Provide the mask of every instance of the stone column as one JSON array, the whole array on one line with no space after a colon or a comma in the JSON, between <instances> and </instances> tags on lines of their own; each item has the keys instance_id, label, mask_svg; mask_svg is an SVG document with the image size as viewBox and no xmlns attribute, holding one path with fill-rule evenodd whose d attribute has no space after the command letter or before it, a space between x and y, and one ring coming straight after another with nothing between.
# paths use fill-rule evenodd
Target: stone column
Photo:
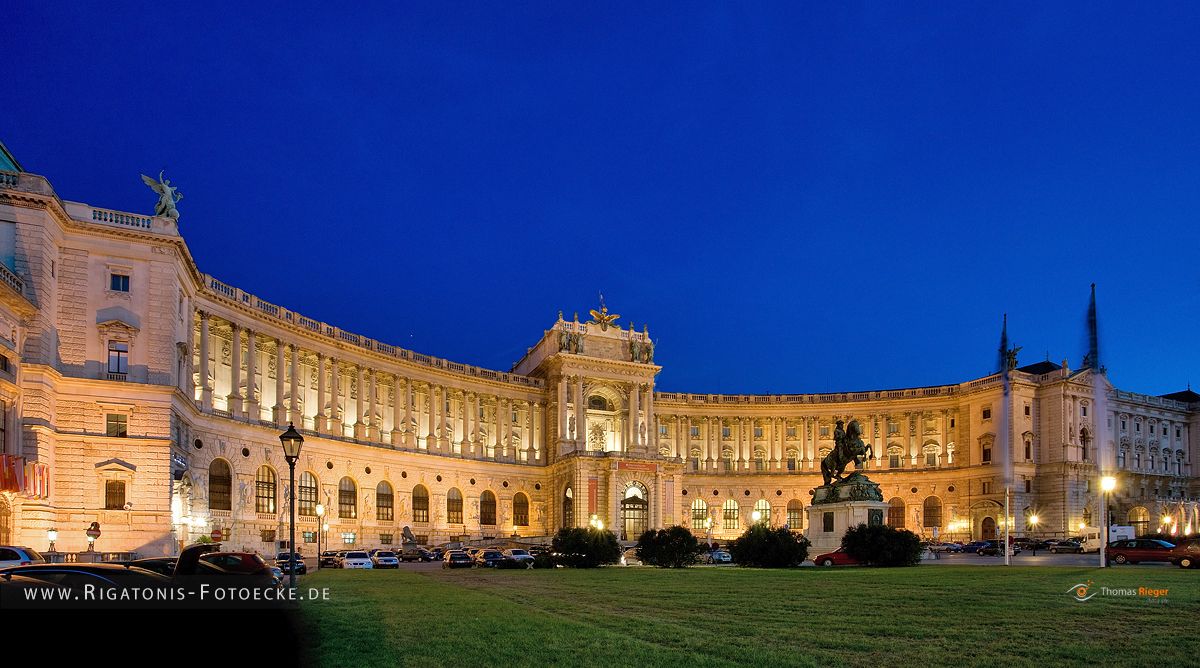
<instances>
[{"instance_id":1,"label":"stone column","mask_svg":"<svg viewBox=\"0 0 1200 668\"><path fill-rule=\"evenodd\" d=\"M201 406L203 411L207 412L212 410L213 391L210 376L210 327L209 323L210 315L207 311L199 311L200 323L200 369L201 391Z\"/></svg>"},{"instance_id":2,"label":"stone column","mask_svg":"<svg viewBox=\"0 0 1200 668\"><path fill-rule=\"evenodd\" d=\"M536 460L535 437L535 412L536 406L535 402L527 402L526 405L526 452L525 461L533 464Z\"/></svg>"},{"instance_id":3,"label":"stone column","mask_svg":"<svg viewBox=\"0 0 1200 668\"><path fill-rule=\"evenodd\" d=\"M428 432L426 438L426 449L430 451L437 451L437 432L435 418L437 411L437 403L438 401L436 387L431 382L427 386L428 409L427 422Z\"/></svg>"},{"instance_id":4,"label":"stone column","mask_svg":"<svg viewBox=\"0 0 1200 668\"><path fill-rule=\"evenodd\" d=\"M629 394L628 417L629 432L630 436L627 440L628 445L626 451L639 447L641 444L640 432L639 403L640 386L635 382L630 388Z\"/></svg>"},{"instance_id":5,"label":"stone column","mask_svg":"<svg viewBox=\"0 0 1200 668\"><path fill-rule=\"evenodd\" d=\"M577 450L586 450L587 444L586 405L586 400L583 395L584 389L583 380L582 376L575 376L575 394L576 424L575 441Z\"/></svg>"},{"instance_id":6,"label":"stone column","mask_svg":"<svg viewBox=\"0 0 1200 668\"><path fill-rule=\"evenodd\" d=\"M343 389L339 363L337 359L330 357L330 386L331 392L329 421L330 419L330 433L339 438L344 437L344 427L342 409L342 403Z\"/></svg>"},{"instance_id":7,"label":"stone column","mask_svg":"<svg viewBox=\"0 0 1200 668\"><path fill-rule=\"evenodd\" d=\"M246 390L244 398L244 408L248 419L253 422L261 421L261 412L257 384L257 373L256 369L258 352L257 347L257 336L254 331L246 328L247 346L246 367L247 371Z\"/></svg>"},{"instance_id":8,"label":"stone column","mask_svg":"<svg viewBox=\"0 0 1200 668\"><path fill-rule=\"evenodd\" d=\"M327 372L326 359L323 353L317 351L317 388L316 403L314 415L314 431L320 434L325 434L329 431L326 421L327 410L326 405L327 380L326 376Z\"/></svg>"},{"instance_id":9,"label":"stone column","mask_svg":"<svg viewBox=\"0 0 1200 668\"><path fill-rule=\"evenodd\" d=\"M382 436L380 425L380 417L378 409L378 387L377 372L374 370L369 370L369 387L367 420L368 426L368 437L371 442L381 442Z\"/></svg>"},{"instance_id":10,"label":"stone column","mask_svg":"<svg viewBox=\"0 0 1200 668\"><path fill-rule=\"evenodd\" d=\"M498 396L496 397L495 420L495 434L493 435L492 454L492 458L498 460L502 458L503 452L502 446L504 435L506 421L503 415L504 409L502 399Z\"/></svg>"},{"instance_id":11,"label":"stone column","mask_svg":"<svg viewBox=\"0 0 1200 668\"><path fill-rule=\"evenodd\" d=\"M404 420L402 430L404 437L403 442L406 447L413 447L415 443L416 433L411 433L418 430L411 430L412 422L412 415L413 393L412 381L408 379L404 379Z\"/></svg>"},{"instance_id":12,"label":"stone column","mask_svg":"<svg viewBox=\"0 0 1200 668\"><path fill-rule=\"evenodd\" d=\"M400 375L393 374L393 424L391 434L390 441L394 448L400 448L403 442L403 433L404 415L402 410L406 399Z\"/></svg>"},{"instance_id":13,"label":"stone column","mask_svg":"<svg viewBox=\"0 0 1200 668\"><path fill-rule=\"evenodd\" d=\"M235 417L241 417L243 413L241 386L241 329L237 323L231 321L231 375L230 392L227 398L229 412Z\"/></svg>"},{"instance_id":14,"label":"stone column","mask_svg":"<svg viewBox=\"0 0 1200 668\"><path fill-rule=\"evenodd\" d=\"M278 428L286 427L287 415L285 405L283 401L285 389L285 345L280 338L276 338L276 387L274 411L274 419Z\"/></svg>"},{"instance_id":15,"label":"stone column","mask_svg":"<svg viewBox=\"0 0 1200 668\"><path fill-rule=\"evenodd\" d=\"M300 350L294 343L290 347L291 351L290 372L289 421L295 425L303 428L303 418L299 406L299 358Z\"/></svg>"},{"instance_id":16,"label":"stone column","mask_svg":"<svg viewBox=\"0 0 1200 668\"><path fill-rule=\"evenodd\" d=\"M659 437L658 430L658 424L654 413L653 388L652 384L647 384L645 389L644 404L646 431L646 444L655 456L658 452L658 441Z\"/></svg>"},{"instance_id":17,"label":"stone column","mask_svg":"<svg viewBox=\"0 0 1200 668\"><path fill-rule=\"evenodd\" d=\"M355 402L354 438L358 440L365 440L367 436L367 426L365 422L365 407L367 391L364 367L360 364L356 364L354 374L356 391Z\"/></svg>"},{"instance_id":18,"label":"stone column","mask_svg":"<svg viewBox=\"0 0 1200 668\"><path fill-rule=\"evenodd\" d=\"M568 430L567 409L567 393L566 391L567 379L560 376L557 389L558 411L557 427L558 441L561 443L569 438ZM561 448L559 453L562 454Z\"/></svg>"}]
</instances>

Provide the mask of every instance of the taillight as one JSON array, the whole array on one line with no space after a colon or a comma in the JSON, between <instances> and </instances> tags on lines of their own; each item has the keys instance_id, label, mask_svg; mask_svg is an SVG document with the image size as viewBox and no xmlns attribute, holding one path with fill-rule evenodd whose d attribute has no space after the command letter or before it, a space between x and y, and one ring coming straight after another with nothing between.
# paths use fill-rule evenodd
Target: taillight
<instances>
[{"instance_id":1,"label":"taillight","mask_svg":"<svg viewBox=\"0 0 1200 668\"><path fill-rule=\"evenodd\" d=\"M24 561L20 562L20 565L32 565L32 562L30 561Z\"/></svg>"}]
</instances>

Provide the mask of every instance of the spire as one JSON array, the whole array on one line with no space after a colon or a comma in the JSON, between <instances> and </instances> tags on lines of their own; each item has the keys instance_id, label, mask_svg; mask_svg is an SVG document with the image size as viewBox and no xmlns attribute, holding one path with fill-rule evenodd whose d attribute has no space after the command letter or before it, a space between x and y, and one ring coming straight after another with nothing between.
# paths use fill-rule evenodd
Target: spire
<instances>
[{"instance_id":1,"label":"spire","mask_svg":"<svg viewBox=\"0 0 1200 668\"><path fill-rule=\"evenodd\" d=\"M1092 283L1087 319L1088 333L1088 352L1081 367L1096 370L1102 369L1100 362L1098 338L1098 327L1096 297L1096 284Z\"/></svg>"}]
</instances>

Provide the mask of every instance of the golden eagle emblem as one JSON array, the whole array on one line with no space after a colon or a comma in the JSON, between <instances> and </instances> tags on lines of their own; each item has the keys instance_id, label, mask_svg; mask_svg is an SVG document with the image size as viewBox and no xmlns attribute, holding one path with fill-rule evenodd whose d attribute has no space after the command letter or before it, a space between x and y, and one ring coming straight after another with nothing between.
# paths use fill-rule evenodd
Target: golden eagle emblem
<instances>
[{"instance_id":1,"label":"golden eagle emblem","mask_svg":"<svg viewBox=\"0 0 1200 668\"><path fill-rule=\"evenodd\" d=\"M621 316L618 314L609 314L601 292L599 296L600 302L600 307L599 311L592 309L589 312L592 317L592 322L599 324L602 330L607 330L608 326L614 323Z\"/></svg>"}]
</instances>

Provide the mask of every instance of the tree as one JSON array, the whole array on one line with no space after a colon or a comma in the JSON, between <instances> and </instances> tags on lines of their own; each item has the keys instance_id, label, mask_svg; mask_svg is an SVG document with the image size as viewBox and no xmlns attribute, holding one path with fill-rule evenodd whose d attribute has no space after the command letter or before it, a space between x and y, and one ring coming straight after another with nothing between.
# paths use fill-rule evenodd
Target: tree
<instances>
[{"instance_id":1,"label":"tree","mask_svg":"<svg viewBox=\"0 0 1200 668\"><path fill-rule=\"evenodd\" d=\"M558 531L552 542L552 550L558 557L558 562L565 566L579 568L592 568L605 564L617 563L621 555L621 549L614 534L610 531L591 528L563 528Z\"/></svg>"},{"instance_id":2,"label":"tree","mask_svg":"<svg viewBox=\"0 0 1200 668\"><path fill-rule=\"evenodd\" d=\"M648 530L639 537L636 555L643 563L663 568L682 568L695 563L698 559L700 550L699 542L691 531L681 526L673 526L667 529Z\"/></svg>"},{"instance_id":3,"label":"tree","mask_svg":"<svg viewBox=\"0 0 1200 668\"><path fill-rule=\"evenodd\" d=\"M884 525L869 526L864 523L855 527L851 527L842 538L842 547L844 551L864 564L875 566L911 566L919 563L922 552L921 539L913 532Z\"/></svg>"},{"instance_id":4,"label":"tree","mask_svg":"<svg viewBox=\"0 0 1200 668\"><path fill-rule=\"evenodd\" d=\"M807 558L810 543L806 538L783 527L773 529L764 523L756 523L738 538L729 544L729 552L734 563L745 566L772 568L777 568L797 566Z\"/></svg>"}]
</instances>

